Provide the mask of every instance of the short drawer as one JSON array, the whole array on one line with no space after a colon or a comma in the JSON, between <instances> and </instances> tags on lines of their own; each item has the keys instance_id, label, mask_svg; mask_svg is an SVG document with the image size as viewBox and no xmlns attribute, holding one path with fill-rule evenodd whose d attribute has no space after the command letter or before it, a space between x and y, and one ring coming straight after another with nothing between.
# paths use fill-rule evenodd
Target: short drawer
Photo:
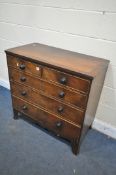
<instances>
[{"instance_id":1,"label":"short drawer","mask_svg":"<svg viewBox=\"0 0 116 175\"><path fill-rule=\"evenodd\" d=\"M42 109L32 105L31 104L19 99L15 97L13 97L13 108L25 114L31 118L41 125L39 126L41 126L48 129L48 130L52 131L57 135L67 139L71 141L74 139L78 139L80 134L80 128L76 126L71 124L71 123L64 120L52 114L47 112L47 111L42 110Z\"/></svg>"},{"instance_id":2,"label":"short drawer","mask_svg":"<svg viewBox=\"0 0 116 175\"><path fill-rule=\"evenodd\" d=\"M26 87L21 85L16 85L16 83L12 82L11 83L12 94L16 96L21 98L22 99L32 103L38 106L42 107L47 110L52 112L57 115L61 117L78 125L81 125L83 121L83 119L84 111L74 108L71 107L63 103L48 97L41 93L31 89L31 88Z\"/></svg>"},{"instance_id":3,"label":"short drawer","mask_svg":"<svg viewBox=\"0 0 116 175\"><path fill-rule=\"evenodd\" d=\"M41 80L37 78L33 77L29 75L27 75L23 72L21 72L12 68L9 68L9 77L10 81L15 81L24 85L27 85L33 88L35 88L39 90L41 89Z\"/></svg>"},{"instance_id":4,"label":"short drawer","mask_svg":"<svg viewBox=\"0 0 116 175\"><path fill-rule=\"evenodd\" d=\"M46 94L54 97L54 98L62 100L62 101L70 104L80 108L85 109L87 101L87 95L85 95L77 91L78 92L69 90L68 89L61 86L56 85L49 82L43 82L42 89L42 91Z\"/></svg>"},{"instance_id":5,"label":"short drawer","mask_svg":"<svg viewBox=\"0 0 116 175\"><path fill-rule=\"evenodd\" d=\"M13 67L23 72L30 73L35 75L41 77L42 68L39 64L33 63L29 61L22 59L21 58L9 55L7 55L7 59L8 65L9 66Z\"/></svg>"},{"instance_id":6,"label":"short drawer","mask_svg":"<svg viewBox=\"0 0 116 175\"><path fill-rule=\"evenodd\" d=\"M63 72L57 71L56 70L44 67L42 74L42 78L48 80L48 81L52 81L61 85L68 86L66 87L72 88L76 90L81 91L87 93L88 93L90 86L90 81L79 77L73 76L69 74Z\"/></svg>"}]
</instances>

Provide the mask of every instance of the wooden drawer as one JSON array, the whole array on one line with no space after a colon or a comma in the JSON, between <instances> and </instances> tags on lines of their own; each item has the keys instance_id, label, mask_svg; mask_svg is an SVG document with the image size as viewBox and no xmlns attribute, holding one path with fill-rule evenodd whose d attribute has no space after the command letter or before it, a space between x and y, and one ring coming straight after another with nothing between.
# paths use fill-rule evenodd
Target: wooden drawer
<instances>
[{"instance_id":1,"label":"wooden drawer","mask_svg":"<svg viewBox=\"0 0 116 175\"><path fill-rule=\"evenodd\" d=\"M17 83L12 82L11 85L11 87L13 95L17 96L25 100L34 104L42 107L47 110L52 112L57 115L62 117L69 121L73 122L78 125L81 125L83 121L83 119L84 111L77 109L71 107L66 105L61 102L55 100L46 96L45 95L38 92L27 87L20 85L15 84Z\"/></svg>"},{"instance_id":2,"label":"wooden drawer","mask_svg":"<svg viewBox=\"0 0 116 175\"><path fill-rule=\"evenodd\" d=\"M42 84L40 79L33 77L29 75L27 75L23 72L21 72L12 68L9 68L9 77L10 81L15 81L21 83L25 85L27 85L31 87L35 88L39 90L41 89L41 86Z\"/></svg>"},{"instance_id":3,"label":"wooden drawer","mask_svg":"<svg viewBox=\"0 0 116 175\"><path fill-rule=\"evenodd\" d=\"M72 88L76 90L81 91L87 93L89 92L90 85L90 81L85 79L80 78L75 76L70 75L66 73L61 72L56 70L44 67L42 74L42 78L48 80L48 81L52 81L59 84Z\"/></svg>"},{"instance_id":4,"label":"wooden drawer","mask_svg":"<svg viewBox=\"0 0 116 175\"><path fill-rule=\"evenodd\" d=\"M8 65L13 67L21 71L33 74L37 76L41 77L42 68L41 67L39 64L33 63L29 61L27 61L18 57L8 55L7 58Z\"/></svg>"},{"instance_id":5,"label":"wooden drawer","mask_svg":"<svg viewBox=\"0 0 116 175\"><path fill-rule=\"evenodd\" d=\"M54 97L65 102L67 102L76 106L83 109L85 108L87 100L87 95L81 94L83 93L71 91L66 88L63 88L65 87L55 85L48 82L41 81L41 79L37 79L36 77L33 77L22 72L11 68L9 68L9 73L10 81L15 81L31 87L36 89L41 90L46 94Z\"/></svg>"},{"instance_id":6,"label":"wooden drawer","mask_svg":"<svg viewBox=\"0 0 116 175\"><path fill-rule=\"evenodd\" d=\"M33 43L6 50L7 60L9 73L9 77L11 86L11 92L13 103L14 115L14 119L17 119L21 116L19 112L20 112L28 116L27 118L31 118L41 125L42 127L46 128L54 133L71 141L72 150L74 154L77 154L79 151L80 144L85 135L87 131L91 126L94 119L100 95L108 65L110 61L102 59L60 49L37 43Z\"/></svg>"},{"instance_id":7,"label":"wooden drawer","mask_svg":"<svg viewBox=\"0 0 116 175\"><path fill-rule=\"evenodd\" d=\"M54 97L55 98L62 100L63 102L70 103L70 104L80 108L85 109L87 101L87 95L82 94L82 93L69 90L68 89L61 86L59 86L52 84L48 82L43 82L42 89L42 91L46 94Z\"/></svg>"},{"instance_id":8,"label":"wooden drawer","mask_svg":"<svg viewBox=\"0 0 116 175\"><path fill-rule=\"evenodd\" d=\"M13 107L17 110L27 115L31 118L39 123L42 127L46 128L51 131L52 131L56 134L71 141L72 140L78 138L79 138L80 132L80 128L60 118L39 108L28 103L15 97L13 97Z\"/></svg>"}]
</instances>

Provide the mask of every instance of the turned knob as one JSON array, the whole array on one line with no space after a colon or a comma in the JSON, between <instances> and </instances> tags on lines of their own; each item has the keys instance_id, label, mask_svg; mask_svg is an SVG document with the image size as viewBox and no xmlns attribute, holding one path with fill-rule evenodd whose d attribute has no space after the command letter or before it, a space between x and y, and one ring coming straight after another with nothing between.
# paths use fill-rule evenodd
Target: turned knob
<instances>
[{"instance_id":1,"label":"turned knob","mask_svg":"<svg viewBox=\"0 0 116 175\"><path fill-rule=\"evenodd\" d=\"M59 97L62 98L66 95L65 94L62 90L59 94Z\"/></svg>"},{"instance_id":2,"label":"turned knob","mask_svg":"<svg viewBox=\"0 0 116 175\"><path fill-rule=\"evenodd\" d=\"M26 105L25 104L22 108L22 110L27 110L28 109Z\"/></svg>"},{"instance_id":3,"label":"turned knob","mask_svg":"<svg viewBox=\"0 0 116 175\"><path fill-rule=\"evenodd\" d=\"M57 110L59 113L63 112L64 108L61 106L60 107L59 106Z\"/></svg>"},{"instance_id":4,"label":"turned knob","mask_svg":"<svg viewBox=\"0 0 116 175\"><path fill-rule=\"evenodd\" d=\"M56 127L58 127L58 128L62 127L63 123L61 121L57 121L59 122L56 122Z\"/></svg>"},{"instance_id":5,"label":"turned knob","mask_svg":"<svg viewBox=\"0 0 116 175\"><path fill-rule=\"evenodd\" d=\"M66 84L67 82L67 81L66 77L62 77L60 80L61 85L62 84Z\"/></svg>"},{"instance_id":6,"label":"turned knob","mask_svg":"<svg viewBox=\"0 0 116 175\"><path fill-rule=\"evenodd\" d=\"M26 77L22 77L19 79L23 82L27 81L26 80Z\"/></svg>"},{"instance_id":7,"label":"turned knob","mask_svg":"<svg viewBox=\"0 0 116 175\"><path fill-rule=\"evenodd\" d=\"M26 64L22 64L18 67L22 70L24 70L26 66L24 65Z\"/></svg>"},{"instance_id":8,"label":"turned knob","mask_svg":"<svg viewBox=\"0 0 116 175\"><path fill-rule=\"evenodd\" d=\"M27 94L26 91L22 91L21 94L23 96L25 96Z\"/></svg>"}]
</instances>

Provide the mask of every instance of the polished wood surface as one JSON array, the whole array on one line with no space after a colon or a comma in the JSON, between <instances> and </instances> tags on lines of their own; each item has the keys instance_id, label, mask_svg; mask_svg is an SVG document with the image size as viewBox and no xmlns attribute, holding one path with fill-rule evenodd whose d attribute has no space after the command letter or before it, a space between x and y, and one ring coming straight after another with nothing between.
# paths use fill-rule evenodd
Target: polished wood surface
<instances>
[{"instance_id":1,"label":"polished wood surface","mask_svg":"<svg viewBox=\"0 0 116 175\"><path fill-rule=\"evenodd\" d=\"M14 83L15 82L11 83L12 94L34 104L44 108L45 109L50 111L57 115L62 117L63 118L72 122L73 122L78 125L82 125L82 123L84 115L84 111L83 111L79 109L74 108L68 105L66 105L63 103L48 97L43 94L33 90L32 89L21 85L17 85L18 84Z\"/></svg>"},{"instance_id":2,"label":"polished wood surface","mask_svg":"<svg viewBox=\"0 0 116 175\"><path fill-rule=\"evenodd\" d=\"M82 109L85 109L87 101L87 95L80 93L82 92L73 91L63 87L64 86L55 85L57 84L52 84L49 82L47 82L43 81L42 87L42 91L47 95L49 95L55 98L62 100L64 102L66 102L70 104L71 105L73 105Z\"/></svg>"},{"instance_id":3,"label":"polished wood surface","mask_svg":"<svg viewBox=\"0 0 116 175\"><path fill-rule=\"evenodd\" d=\"M30 75L28 75L23 72L13 69L9 67L9 77L10 81L15 81L21 83L25 85L27 85L34 88L41 89L42 83L41 85L41 80L39 79L36 78L38 77L34 77Z\"/></svg>"},{"instance_id":4,"label":"polished wood surface","mask_svg":"<svg viewBox=\"0 0 116 175\"><path fill-rule=\"evenodd\" d=\"M29 44L22 46L6 50L6 53L9 54L21 56L29 59L32 60L56 67L62 68L68 70L69 70L72 72L76 72L80 74L85 75L91 78L95 77L99 71L99 68L107 65L108 61L108 60L98 58L81 54L74 52L69 51L45 45L37 43L31 43L33 44Z\"/></svg>"},{"instance_id":5,"label":"polished wood surface","mask_svg":"<svg viewBox=\"0 0 116 175\"><path fill-rule=\"evenodd\" d=\"M44 79L49 80L47 81L52 81L56 83L64 85L72 88L83 92L88 93L90 86L90 82L89 80L74 76L70 75L60 71L57 71L53 69L44 68L43 70L42 77Z\"/></svg>"},{"instance_id":6,"label":"polished wood surface","mask_svg":"<svg viewBox=\"0 0 116 175\"><path fill-rule=\"evenodd\" d=\"M54 132L59 136L63 137L71 141L75 139L77 139L78 140L80 132L80 128L74 125L73 125L65 120L62 119L40 108L31 104L32 103L27 103L27 102L22 100L18 98L13 96L13 102L14 108L22 113L26 114L27 115L31 118L38 122L41 126L50 130Z\"/></svg>"},{"instance_id":7,"label":"polished wood surface","mask_svg":"<svg viewBox=\"0 0 116 175\"><path fill-rule=\"evenodd\" d=\"M50 69L44 66L44 67L38 64L32 63L30 61L26 61L21 58L17 57L9 56L8 54L8 66L11 67L11 72L13 67L14 68L18 70L22 73L25 73L37 76L38 78L40 77L48 81L52 81L57 84L65 86L74 90L81 91L87 93L88 93L90 87L91 81L86 79L70 75L66 73L59 71L54 70L56 69Z\"/></svg>"},{"instance_id":8,"label":"polished wood surface","mask_svg":"<svg viewBox=\"0 0 116 175\"><path fill-rule=\"evenodd\" d=\"M63 101L63 100L72 104L74 104L74 105L83 109L85 109L86 104L87 100L87 95L85 95L80 92L68 91L70 90L63 87L60 87L53 84L52 85L48 82L42 81L43 80L36 78L38 77L33 77L30 75L28 75L23 72L15 70L10 67L9 68L9 75L10 81L15 81L19 83L21 83L25 85L27 85L36 89L43 91L45 94L50 95L54 97L58 98ZM61 92L64 92L64 97L61 96Z\"/></svg>"},{"instance_id":9,"label":"polished wood surface","mask_svg":"<svg viewBox=\"0 0 116 175\"><path fill-rule=\"evenodd\" d=\"M64 50L51 47L44 45L34 43L29 45L21 46L16 48L10 49L6 51L10 84L11 88L12 101L13 103L14 119L17 119L23 115L28 118L33 120L41 126L41 127L46 128L51 131L58 136L66 139L71 142L72 150L74 154L77 154L79 151L80 144L86 133L91 126L94 119L101 92L103 85L109 61L102 59L84 55Z\"/></svg>"},{"instance_id":10,"label":"polished wood surface","mask_svg":"<svg viewBox=\"0 0 116 175\"><path fill-rule=\"evenodd\" d=\"M26 61L23 59L16 57L15 57L8 55L8 59L9 57L8 61L8 65L17 69L24 72L34 74L37 76L41 77L42 67L38 64L33 63L28 61Z\"/></svg>"}]
</instances>

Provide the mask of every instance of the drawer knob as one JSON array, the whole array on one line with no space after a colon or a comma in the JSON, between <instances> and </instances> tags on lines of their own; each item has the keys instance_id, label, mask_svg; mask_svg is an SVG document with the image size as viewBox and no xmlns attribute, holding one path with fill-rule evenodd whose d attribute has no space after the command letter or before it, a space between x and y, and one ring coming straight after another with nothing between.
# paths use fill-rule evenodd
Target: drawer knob
<instances>
[{"instance_id":1,"label":"drawer knob","mask_svg":"<svg viewBox=\"0 0 116 175\"><path fill-rule=\"evenodd\" d=\"M61 105L58 109L59 114L60 113L63 112L64 109Z\"/></svg>"},{"instance_id":2,"label":"drawer knob","mask_svg":"<svg viewBox=\"0 0 116 175\"><path fill-rule=\"evenodd\" d=\"M27 81L26 80L26 77L22 77L19 79L23 82Z\"/></svg>"},{"instance_id":3,"label":"drawer knob","mask_svg":"<svg viewBox=\"0 0 116 175\"><path fill-rule=\"evenodd\" d=\"M63 123L61 121L57 121L59 122L56 122L56 127L58 127L58 128L62 127Z\"/></svg>"},{"instance_id":4,"label":"drawer knob","mask_svg":"<svg viewBox=\"0 0 116 175\"><path fill-rule=\"evenodd\" d=\"M59 97L62 98L66 95L65 94L62 90L59 94Z\"/></svg>"},{"instance_id":5,"label":"drawer knob","mask_svg":"<svg viewBox=\"0 0 116 175\"><path fill-rule=\"evenodd\" d=\"M23 64L22 64L18 67L22 70L24 70L26 66Z\"/></svg>"},{"instance_id":6,"label":"drawer knob","mask_svg":"<svg viewBox=\"0 0 116 175\"><path fill-rule=\"evenodd\" d=\"M23 96L25 96L27 94L26 91L22 91L21 94Z\"/></svg>"},{"instance_id":7,"label":"drawer knob","mask_svg":"<svg viewBox=\"0 0 116 175\"><path fill-rule=\"evenodd\" d=\"M26 105L25 104L22 108L22 110L27 110L28 109Z\"/></svg>"},{"instance_id":8,"label":"drawer knob","mask_svg":"<svg viewBox=\"0 0 116 175\"><path fill-rule=\"evenodd\" d=\"M60 80L61 85L62 84L66 84L67 82L67 81L66 77L62 77Z\"/></svg>"}]
</instances>

